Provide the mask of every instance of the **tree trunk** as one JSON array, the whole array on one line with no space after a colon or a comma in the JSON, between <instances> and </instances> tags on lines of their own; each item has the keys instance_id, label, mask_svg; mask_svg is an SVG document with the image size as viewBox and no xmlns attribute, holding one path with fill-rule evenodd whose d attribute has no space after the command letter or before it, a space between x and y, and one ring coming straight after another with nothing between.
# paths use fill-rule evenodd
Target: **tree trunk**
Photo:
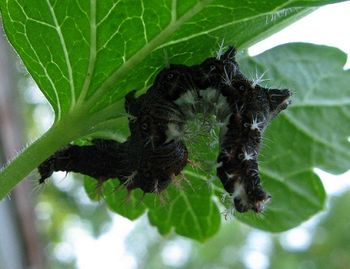
<instances>
[{"instance_id":1,"label":"tree trunk","mask_svg":"<svg viewBox=\"0 0 350 269\"><path fill-rule=\"evenodd\" d=\"M23 269L27 268L40 269L46 268L44 261L43 251L35 225L35 216L33 206L33 202L29 194L31 189L28 181L22 181L13 191L7 199L3 199L0 203L0 261L1 269ZM14 64L16 59L11 50L0 25L0 165L14 157L23 145L24 137L24 125L20 115L21 111L21 103L17 98L16 70Z\"/></svg>"}]
</instances>

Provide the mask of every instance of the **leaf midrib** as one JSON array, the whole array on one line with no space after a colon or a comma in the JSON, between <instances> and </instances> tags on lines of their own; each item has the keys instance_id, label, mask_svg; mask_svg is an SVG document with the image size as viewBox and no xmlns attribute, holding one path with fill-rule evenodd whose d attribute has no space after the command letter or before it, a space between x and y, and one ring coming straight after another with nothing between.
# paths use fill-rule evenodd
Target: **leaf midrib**
<instances>
[{"instance_id":1,"label":"leaf midrib","mask_svg":"<svg viewBox=\"0 0 350 269\"><path fill-rule=\"evenodd\" d=\"M83 103L91 84L91 80L94 72L97 53L96 50L96 45L97 47L96 40L97 36L96 32L97 28L96 19L96 0L90 0L90 48L89 63L87 72L79 98L77 102L78 107L79 105Z\"/></svg>"},{"instance_id":2,"label":"leaf midrib","mask_svg":"<svg viewBox=\"0 0 350 269\"><path fill-rule=\"evenodd\" d=\"M52 5L51 4L49 0L46 0L48 7L54 23L54 26L60 41L64 56L67 67L68 74L70 87L71 97L71 110L75 105L76 100L75 93L75 88L73 74L72 66L70 60L69 55L64 37L62 33L60 25L59 26L58 21Z\"/></svg>"},{"instance_id":3,"label":"leaf midrib","mask_svg":"<svg viewBox=\"0 0 350 269\"><path fill-rule=\"evenodd\" d=\"M197 231L198 231L198 235L202 238L203 238L203 232L201 228L201 226L198 220L198 217L195 212L190 201L189 200L187 196L182 189L180 192L179 190L179 194L183 199L187 207L187 212L189 213L193 220L194 226L195 226ZM181 221L183 225L183 227L186 227L185 218L186 214L183 214L182 217Z\"/></svg>"},{"instance_id":4,"label":"leaf midrib","mask_svg":"<svg viewBox=\"0 0 350 269\"><path fill-rule=\"evenodd\" d=\"M142 60L156 48L182 25L186 21L202 10L207 4L214 0L206 0L197 3L181 17L179 19L170 21L169 25L154 38L136 53L126 61L104 81L101 86L97 88L95 92L89 99L86 106L91 106L95 104L116 82L134 66L141 62Z\"/></svg>"}]
</instances>

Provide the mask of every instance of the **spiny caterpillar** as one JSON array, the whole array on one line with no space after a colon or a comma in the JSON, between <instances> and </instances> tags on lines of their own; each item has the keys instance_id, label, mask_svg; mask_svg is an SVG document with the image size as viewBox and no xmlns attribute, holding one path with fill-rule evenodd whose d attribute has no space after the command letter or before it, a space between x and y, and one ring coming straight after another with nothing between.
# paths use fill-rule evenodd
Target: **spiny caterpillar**
<instances>
[{"instance_id":1,"label":"spiny caterpillar","mask_svg":"<svg viewBox=\"0 0 350 269\"><path fill-rule=\"evenodd\" d=\"M76 172L96 178L100 184L111 178L118 178L128 191L139 188L146 193L159 193L168 187L174 177L181 172L188 162L188 151L182 138L186 122L192 119L199 113L214 114L221 125L219 141L220 147L217 163L217 174L224 188L228 193L236 210L240 212L251 210L260 213L271 196L265 192L261 186L257 160L262 134L270 120L283 110L287 108L292 91L265 88L247 79L240 71L235 59L236 50L231 46L227 51L207 59L199 65L188 66L184 65L170 65L159 72L153 84L146 93L136 98L134 89L125 96L125 110L130 115L129 120L130 135L124 143L101 139L93 140L91 145L83 146L69 145L55 153L40 165L38 169L41 176L39 182L43 183L54 171Z\"/></svg>"}]
</instances>

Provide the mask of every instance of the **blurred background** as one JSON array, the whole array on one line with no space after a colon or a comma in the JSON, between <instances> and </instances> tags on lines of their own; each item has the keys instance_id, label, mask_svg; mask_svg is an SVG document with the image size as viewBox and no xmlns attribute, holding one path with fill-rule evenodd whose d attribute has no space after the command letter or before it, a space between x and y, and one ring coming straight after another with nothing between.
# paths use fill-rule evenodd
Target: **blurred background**
<instances>
[{"instance_id":1,"label":"blurred background","mask_svg":"<svg viewBox=\"0 0 350 269\"><path fill-rule=\"evenodd\" d=\"M146 215L133 222L108 211L103 202L93 202L86 196L81 177L72 174L56 173L50 183L39 187L33 176L21 182L8 198L0 202L0 269L47 269L76 268L82 269L99 268L120 268L124 269L147 268L206 268L215 269L238 268L257 269L278 268L295 269L350 268L350 221L348 206L350 202L350 173L335 177L316 169L324 184L329 197L326 209L299 227L280 234L271 234L251 228L233 219L223 220L220 232L205 243L199 243L173 234L163 237L149 224ZM1 28L0 33L0 163L4 163L15 156L25 145L47 130L53 122L53 112L43 96L18 58L8 44ZM323 7L280 32L250 48L248 53L255 55L279 44L298 41L335 46L350 54L350 2ZM344 68L348 69L350 65L349 61Z\"/></svg>"}]
</instances>

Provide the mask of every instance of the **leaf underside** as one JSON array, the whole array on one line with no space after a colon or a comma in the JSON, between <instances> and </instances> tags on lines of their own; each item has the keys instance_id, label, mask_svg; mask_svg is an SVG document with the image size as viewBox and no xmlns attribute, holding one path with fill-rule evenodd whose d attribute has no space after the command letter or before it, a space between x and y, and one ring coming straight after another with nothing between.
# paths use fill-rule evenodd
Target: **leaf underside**
<instances>
[{"instance_id":1,"label":"leaf underside","mask_svg":"<svg viewBox=\"0 0 350 269\"><path fill-rule=\"evenodd\" d=\"M214 53L223 39L226 44L233 44L241 50L310 11L314 7L339 1L269 1L261 5L259 1L123 1L84 1L80 0L50 1L0 0L0 6L5 30L10 41L55 111L56 123L85 109L81 121L87 125L93 117L110 106L117 111L122 111L122 106L117 102L132 89L145 90L151 83L156 73L168 63L196 64ZM303 44L293 44L276 48L253 59L242 57L240 64L247 74L265 73L270 80L268 85L292 89L295 93L293 105L273 122L265 134L265 141L260 158L261 174L265 188L272 194L273 200L264 214L258 217L253 214L236 215L238 219L258 228L270 231L281 231L294 227L323 208L325 195L320 179L312 172L314 167L319 167L330 172L339 173L348 169L349 152L349 129L346 123L349 119L349 72L342 70L346 55L334 49ZM202 241L216 233L220 224L220 211L217 200L221 199L222 187L215 180L213 185L208 184L208 176L193 168L188 168L180 185L171 187L166 198L149 195L142 199L142 194L137 192L131 196L129 202L123 201L126 194L122 191L114 192L116 182L112 181L104 187L104 196L107 203L114 211L131 219L137 218L147 210L150 221L163 235L174 229L179 234ZM99 130L123 134L126 124L112 125L108 120L121 114L111 116L103 114L99 122ZM85 184L90 196L94 196L94 180L86 179ZM67 128L72 128L67 120ZM85 135L93 133L89 129ZM341 130L335 126L344 126Z\"/></svg>"},{"instance_id":2,"label":"leaf underside","mask_svg":"<svg viewBox=\"0 0 350 269\"><path fill-rule=\"evenodd\" d=\"M260 6L257 1L209 1L154 1L96 1L68 0L58 1L46 0L30 3L25 0L2 0L1 7L4 25L8 38L16 49L31 74L55 110L57 121L78 104L89 101L99 110L121 98L133 88L141 89L149 85L155 73L168 62L193 64L199 62L205 55L209 55L215 51L219 43L224 39L225 43L244 48L256 38L273 27L305 11L306 7L325 4L330 1L313 1L309 4L298 1L271 1Z\"/></svg>"}]
</instances>

